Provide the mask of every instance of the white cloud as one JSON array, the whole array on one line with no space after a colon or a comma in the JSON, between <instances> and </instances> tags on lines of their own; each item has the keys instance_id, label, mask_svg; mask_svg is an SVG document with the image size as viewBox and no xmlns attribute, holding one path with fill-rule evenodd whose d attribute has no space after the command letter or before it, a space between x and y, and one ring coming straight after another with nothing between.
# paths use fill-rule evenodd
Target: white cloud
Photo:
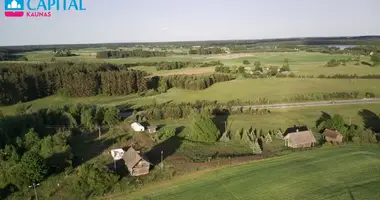
<instances>
[{"instance_id":1,"label":"white cloud","mask_svg":"<svg viewBox=\"0 0 380 200\"><path fill-rule=\"evenodd\" d=\"M170 29L168 28L161 28L162 31L166 31Z\"/></svg>"}]
</instances>

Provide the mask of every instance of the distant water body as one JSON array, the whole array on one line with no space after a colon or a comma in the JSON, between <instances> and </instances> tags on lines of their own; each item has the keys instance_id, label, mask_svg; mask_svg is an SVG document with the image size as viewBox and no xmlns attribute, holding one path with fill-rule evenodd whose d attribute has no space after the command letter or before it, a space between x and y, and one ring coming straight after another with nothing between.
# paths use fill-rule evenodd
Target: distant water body
<instances>
[{"instance_id":1,"label":"distant water body","mask_svg":"<svg viewBox=\"0 0 380 200\"><path fill-rule=\"evenodd\" d=\"M357 46L355 45L328 45L328 47L336 47L340 49L341 50L343 50L347 48L352 48Z\"/></svg>"}]
</instances>

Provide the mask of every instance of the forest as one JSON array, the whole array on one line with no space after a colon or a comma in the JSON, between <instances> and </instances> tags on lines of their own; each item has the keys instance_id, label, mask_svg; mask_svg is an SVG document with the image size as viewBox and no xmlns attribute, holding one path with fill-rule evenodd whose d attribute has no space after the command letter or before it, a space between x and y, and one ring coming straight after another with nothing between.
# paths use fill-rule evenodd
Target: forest
<instances>
[{"instance_id":1,"label":"forest","mask_svg":"<svg viewBox=\"0 0 380 200\"><path fill-rule=\"evenodd\" d=\"M11 105L20 102L26 102L56 94L73 97L81 97L94 96L99 94L110 95L125 95L142 92L152 89L164 92L173 87L194 90L201 90L206 88L217 82L228 81L234 78L229 75L216 74L200 76L183 75L163 77L148 77L146 72L130 69L128 65L118 65L103 63L102 64L88 63L53 62L55 63L31 64L14 63L0 65L0 105Z\"/></svg>"}]
</instances>

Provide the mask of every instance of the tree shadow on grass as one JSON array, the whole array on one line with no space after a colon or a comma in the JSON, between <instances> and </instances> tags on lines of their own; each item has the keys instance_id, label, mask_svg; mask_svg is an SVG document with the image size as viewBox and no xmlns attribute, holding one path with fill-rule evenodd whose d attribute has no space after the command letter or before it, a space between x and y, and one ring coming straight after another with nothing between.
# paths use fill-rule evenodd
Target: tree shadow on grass
<instances>
[{"instance_id":1,"label":"tree shadow on grass","mask_svg":"<svg viewBox=\"0 0 380 200\"><path fill-rule=\"evenodd\" d=\"M146 154L147 157L152 164L155 165L159 164L161 161L161 151L162 153L162 160L164 160L168 157L174 154L181 145L183 139L177 136L174 136L160 143L155 146L148 152Z\"/></svg>"},{"instance_id":2,"label":"tree shadow on grass","mask_svg":"<svg viewBox=\"0 0 380 200\"><path fill-rule=\"evenodd\" d=\"M316 122L316 127L318 127L324 122L332 118L330 114L326 112L322 111L321 112L322 114L321 115Z\"/></svg>"},{"instance_id":3,"label":"tree shadow on grass","mask_svg":"<svg viewBox=\"0 0 380 200\"><path fill-rule=\"evenodd\" d=\"M347 189L351 200L355 200L355 198L352 193L349 187L346 186Z\"/></svg>"},{"instance_id":4,"label":"tree shadow on grass","mask_svg":"<svg viewBox=\"0 0 380 200\"><path fill-rule=\"evenodd\" d=\"M365 129L371 129L373 132L380 133L380 117L375 113L369 110L365 109L362 110L357 113L362 117Z\"/></svg>"},{"instance_id":5,"label":"tree shadow on grass","mask_svg":"<svg viewBox=\"0 0 380 200\"><path fill-rule=\"evenodd\" d=\"M216 116L212 118L212 120L220 132L220 133L224 133L226 130L226 126L228 126L227 121L229 116L228 114L223 114L225 115L216 115ZM228 129L228 127L227 128Z\"/></svg>"},{"instance_id":6,"label":"tree shadow on grass","mask_svg":"<svg viewBox=\"0 0 380 200\"><path fill-rule=\"evenodd\" d=\"M10 195L15 192L18 191L17 187L11 184L6 185L4 188L0 188L0 199L5 199Z\"/></svg>"},{"instance_id":7,"label":"tree shadow on grass","mask_svg":"<svg viewBox=\"0 0 380 200\"><path fill-rule=\"evenodd\" d=\"M98 138L98 134L96 133L82 133L82 134L72 137L69 142L72 148L73 156L73 164L72 162L73 167L76 167L89 160L98 156L111 146L117 141L124 136L119 136L114 138L104 139L99 140Z\"/></svg>"}]
</instances>

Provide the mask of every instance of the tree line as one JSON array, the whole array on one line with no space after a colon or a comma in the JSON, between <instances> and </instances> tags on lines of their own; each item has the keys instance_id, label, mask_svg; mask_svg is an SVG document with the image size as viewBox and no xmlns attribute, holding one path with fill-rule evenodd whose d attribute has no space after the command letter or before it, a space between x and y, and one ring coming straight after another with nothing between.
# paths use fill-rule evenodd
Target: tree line
<instances>
[{"instance_id":1,"label":"tree line","mask_svg":"<svg viewBox=\"0 0 380 200\"><path fill-rule=\"evenodd\" d=\"M146 91L150 89L157 90L164 92L173 87L194 90L201 90L206 88L217 82L228 81L234 78L229 75L216 74L200 76L193 76L185 75L162 77L147 77L147 72L129 69L130 65L117 65L105 63L100 64L94 63L82 63L58 62L56 63L30 64L15 63L11 64L0 65L0 105L9 105L21 102L25 102L52 95L58 94L73 97L83 97L92 96L100 94L109 95L126 95Z\"/></svg>"},{"instance_id":2,"label":"tree line","mask_svg":"<svg viewBox=\"0 0 380 200\"><path fill-rule=\"evenodd\" d=\"M197 55L201 55L218 54L222 54L227 52L221 48L217 47L204 48L202 47L200 48L194 49L190 49L189 52L190 55L199 54Z\"/></svg>"},{"instance_id":3,"label":"tree line","mask_svg":"<svg viewBox=\"0 0 380 200\"><path fill-rule=\"evenodd\" d=\"M125 65L119 65L107 64L58 62L60 63L26 64L12 64L0 65L0 105L7 105L34 100L40 98L56 94L65 94L63 95L78 97L91 96L99 94L106 94L110 95L117 94L128 94L146 90L147 79L145 79L146 73L141 71L127 69ZM123 90L121 91L119 85L123 85ZM108 88L113 88L112 92Z\"/></svg>"},{"instance_id":4,"label":"tree line","mask_svg":"<svg viewBox=\"0 0 380 200\"><path fill-rule=\"evenodd\" d=\"M161 51L147 51L140 49L135 49L133 50L128 50L110 51L103 51L97 52L96 57L97 58L118 58L137 57L162 57L166 56L166 53Z\"/></svg>"},{"instance_id":5,"label":"tree line","mask_svg":"<svg viewBox=\"0 0 380 200\"><path fill-rule=\"evenodd\" d=\"M186 61L175 61L173 62L163 62L157 63L156 68L157 71L164 70L171 70L185 68L190 67L195 68L199 68L213 66L222 66L223 64L219 61L203 62L205 63L200 62Z\"/></svg>"}]
</instances>

